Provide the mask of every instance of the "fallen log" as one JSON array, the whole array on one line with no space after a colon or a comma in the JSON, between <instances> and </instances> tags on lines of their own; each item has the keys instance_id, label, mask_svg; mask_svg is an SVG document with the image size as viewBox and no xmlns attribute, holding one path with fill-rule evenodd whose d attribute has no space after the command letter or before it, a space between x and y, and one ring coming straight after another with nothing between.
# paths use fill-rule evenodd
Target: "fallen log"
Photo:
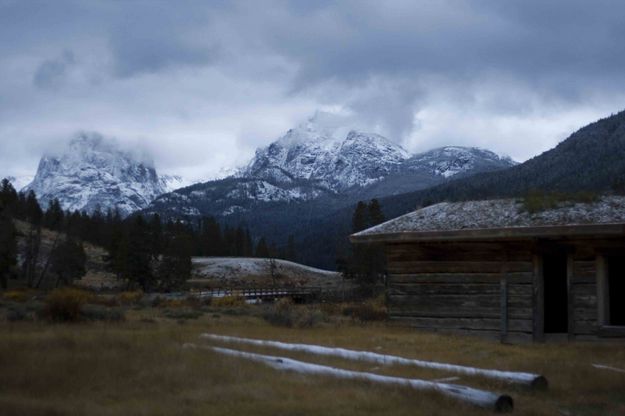
<instances>
[{"instance_id":1,"label":"fallen log","mask_svg":"<svg viewBox=\"0 0 625 416\"><path fill-rule=\"evenodd\" d=\"M541 375L531 373L495 370L421 360L407 358L391 355L382 354L366 351L360 351L307 344L288 343L276 341L252 339L204 333L200 335L201 338L219 341L245 344L258 346L271 347L291 351L302 352L320 355L337 357L345 359L364 361L387 365L410 365L418 367L445 371L472 376L479 376L527 386L536 389L546 389L548 385L547 379Z\"/></svg>"},{"instance_id":2,"label":"fallen log","mask_svg":"<svg viewBox=\"0 0 625 416\"><path fill-rule=\"evenodd\" d=\"M620 373L625 373L625 369L622 369L606 365L600 364L592 364L593 368L608 370Z\"/></svg>"},{"instance_id":3,"label":"fallen log","mask_svg":"<svg viewBox=\"0 0 625 416\"><path fill-rule=\"evenodd\" d=\"M326 375L339 378L360 380L407 387L417 390L434 391L455 399L498 412L509 412L513 410L513 399L509 396L460 385L436 382L417 379L410 379L342 369L323 365L314 364L283 357L259 354L211 346L199 346L195 344L185 344L184 347L191 348L199 348L211 350L221 354L243 358L264 363L275 369L283 371L291 371L303 374Z\"/></svg>"}]
</instances>

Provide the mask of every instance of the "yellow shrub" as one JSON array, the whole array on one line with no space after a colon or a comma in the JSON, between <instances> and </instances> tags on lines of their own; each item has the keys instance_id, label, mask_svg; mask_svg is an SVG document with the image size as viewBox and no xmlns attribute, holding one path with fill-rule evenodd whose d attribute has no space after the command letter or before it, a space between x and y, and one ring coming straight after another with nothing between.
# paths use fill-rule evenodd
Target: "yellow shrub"
<instances>
[{"instance_id":1,"label":"yellow shrub","mask_svg":"<svg viewBox=\"0 0 625 416\"><path fill-rule=\"evenodd\" d=\"M124 292L123 292L118 295L118 299L121 304L131 304L136 303L141 300L143 296L143 292L141 291L126 291Z\"/></svg>"},{"instance_id":2,"label":"yellow shrub","mask_svg":"<svg viewBox=\"0 0 625 416\"><path fill-rule=\"evenodd\" d=\"M342 305L342 314L363 322L370 321L382 321L388 319L388 311L381 298L373 299L361 303Z\"/></svg>"},{"instance_id":3,"label":"yellow shrub","mask_svg":"<svg viewBox=\"0 0 625 416\"><path fill-rule=\"evenodd\" d=\"M32 297L32 293L26 290L9 290L11 291L4 292L2 295L5 299L10 300L16 302L24 302L28 300Z\"/></svg>"},{"instance_id":4,"label":"yellow shrub","mask_svg":"<svg viewBox=\"0 0 625 416\"><path fill-rule=\"evenodd\" d=\"M186 307L187 303L186 299L162 299L158 304L159 307L177 308Z\"/></svg>"},{"instance_id":5,"label":"yellow shrub","mask_svg":"<svg viewBox=\"0 0 625 416\"><path fill-rule=\"evenodd\" d=\"M221 307L237 307L245 305L245 298L241 296L234 296L226 296L217 298L213 298L211 304L212 306Z\"/></svg>"},{"instance_id":6,"label":"yellow shrub","mask_svg":"<svg viewBox=\"0 0 625 416\"><path fill-rule=\"evenodd\" d=\"M94 295L89 301L90 304L99 305L109 307L119 306L120 305L120 301L116 296L112 295Z\"/></svg>"},{"instance_id":7,"label":"yellow shrub","mask_svg":"<svg viewBox=\"0 0 625 416\"><path fill-rule=\"evenodd\" d=\"M49 293L45 300L45 305L44 312L45 316L54 321L63 321L70 322L79 320L82 306L87 303L93 298L92 294L83 290L72 288L55 289Z\"/></svg>"}]
</instances>

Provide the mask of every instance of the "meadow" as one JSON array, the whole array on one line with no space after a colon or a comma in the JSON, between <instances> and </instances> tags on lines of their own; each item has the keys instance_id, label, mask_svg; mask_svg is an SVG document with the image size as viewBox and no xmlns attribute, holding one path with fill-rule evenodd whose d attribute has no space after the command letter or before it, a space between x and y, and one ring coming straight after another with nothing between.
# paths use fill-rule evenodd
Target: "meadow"
<instances>
[{"instance_id":1,"label":"meadow","mask_svg":"<svg viewBox=\"0 0 625 416\"><path fill-rule=\"evenodd\" d=\"M200 340L199 335L206 332L220 334L342 347L473 366L540 373L546 376L550 385L548 391L534 391L496 381L464 376L452 382L512 395L515 402L514 415L625 415L625 373L595 368L596 363L625 369L625 349L623 343L563 343L504 345L496 341L473 337L427 333L390 325L383 321L368 322L341 315L333 315L327 306L318 311L323 317L310 325L280 326L263 319L263 306L194 306L170 304L165 306L125 306L123 321L84 321L76 323L52 323L42 320L2 321L0 329L0 412L4 415L241 415L245 414L266 415L374 415L379 414L408 415L480 415L493 413L437 394L358 381L279 372L262 364L219 355L209 350L183 348L184 344L233 346ZM234 346L239 349L288 357L349 369L430 380L455 376L446 372L396 366L382 366L333 358L254 347Z\"/></svg>"}]
</instances>

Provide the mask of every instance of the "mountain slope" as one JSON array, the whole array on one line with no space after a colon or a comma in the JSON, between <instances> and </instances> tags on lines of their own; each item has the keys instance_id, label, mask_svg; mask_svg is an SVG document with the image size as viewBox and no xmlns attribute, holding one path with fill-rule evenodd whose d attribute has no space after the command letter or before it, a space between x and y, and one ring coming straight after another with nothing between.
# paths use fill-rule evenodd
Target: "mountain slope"
<instances>
[{"instance_id":1,"label":"mountain slope","mask_svg":"<svg viewBox=\"0 0 625 416\"><path fill-rule=\"evenodd\" d=\"M257 231L281 238L288 228L293 228L293 213L300 211L308 218L348 205L362 198L376 197L417 190L444 182L453 176L459 176L481 171L505 168L515 164L512 160L500 157L491 152L479 149L455 147L440 148L411 157L404 149L380 135L351 130L344 136L324 126L323 121L316 115L266 147L258 150L255 156L246 167L230 178L193 185L159 197L146 209L145 213L158 213L167 218L196 217L210 215L230 221L243 221ZM263 218L262 212L272 212L272 218Z\"/></svg>"},{"instance_id":2,"label":"mountain slope","mask_svg":"<svg viewBox=\"0 0 625 416\"><path fill-rule=\"evenodd\" d=\"M517 197L521 197L532 191L557 192L578 192L582 191L601 192L613 190L625 193L625 111L586 126L574 133L554 148L519 165L495 172L487 172L453 180L426 189L380 198L380 203L387 218L392 218L408 213L416 208L444 201L455 201ZM338 252L348 247L347 237L350 233L351 216L354 209L353 205L330 212L313 223L297 229L294 233L301 236L298 249L306 252L307 258L301 260L328 268ZM330 229L334 239L326 238Z\"/></svg>"},{"instance_id":3,"label":"mountain slope","mask_svg":"<svg viewBox=\"0 0 625 416\"><path fill-rule=\"evenodd\" d=\"M92 212L99 207L104 210L110 208L119 210L123 216L146 207L155 197L168 191L168 185L178 179L166 178L159 178L151 161L131 154L120 149L116 143L96 133L82 133L71 140L66 149L57 155L49 154L41 159L36 176L30 184L25 187L23 191L33 190L42 205L46 207L50 201L57 198L65 210L81 210Z\"/></svg>"},{"instance_id":4,"label":"mountain slope","mask_svg":"<svg viewBox=\"0 0 625 416\"><path fill-rule=\"evenodd\" d=\"M290 183L295 180L311 180L333 192L340 192L355 186L362 187L381 179L397 169L402 162L408 158L408 153L402 148L380 135L350 131L345 138L337 138L316 123L314 118L294 129L289 130L285 135L265 148L259 149L247 168L240 173L240 177L265 179L275 183Z\"/></svg>"},{"instance_id":5,"label":"mountain slope","mask_svg":"<svg viewBox=\"0 0 625 416\"><path fill-rule=\"evenodd\" d=\"M395 195L427 188L445 182L449 179L454 179L468 176L482 172L496 171L513 166L517 163L507 157L502 157L488 150L476 148L452 146L446 146L418 154L411 157L403 162L400 169L360 192L358 196L361 199L377 198L390 195Z\"/></svg>"},{"instance_id":6,"label":"mountain slope","mask_svg":"<svg viewBox=\"0 0 625 416\"><path fill-rule=\"evenodd\" d=\"M407 194L388 199L388 205L402 207L394 212L412 209L418 205L427 205L445 200L460 200L520 196L532 191L561 192L578 192L582 191L601 192L624 186L625 182L625 110L619 113L590 124L578 130L554 148L521 164L496 173L482 173L469 178L459 179L425 190Z\"/></svg>"}]
</instances>

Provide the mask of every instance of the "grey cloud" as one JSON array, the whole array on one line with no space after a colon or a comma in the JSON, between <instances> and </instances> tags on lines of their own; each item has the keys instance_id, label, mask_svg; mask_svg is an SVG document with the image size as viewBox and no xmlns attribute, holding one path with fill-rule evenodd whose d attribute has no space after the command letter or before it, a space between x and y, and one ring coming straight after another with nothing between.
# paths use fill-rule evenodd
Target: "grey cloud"
<instances>
[{"instance_id":1,"label":"grey cloud","mask_svg":"<svg viewBox=\"0 0 625 416\"><path fill-rule=\"evenodd\" d=\"M142 137L154 151L158 162L174 169L190 165L200 173L242 162L257 146L264 145L321 108L345 109L356 128L375 130L414 149L457 142L501 149L521 159L540 152L584 123L625 106L625 31L623 2L600 0L591 3L581 0L456 0L436 1L395 0L382 2L371 0L316 1L256 0L162 2L149 0L119 1L60 0L52 2L0 1L0 166L19 166L28 153L30 165L49 136L66 137L79 129L96 130L125 139ZM32 149L18 151L10 143L30 142ZM57 55L64 49L73 51L74 59ZM40 94L47 87L55 94Z\"/></svg>"},{"instance_id":2,"label":"grey cloud","mask_svg":"<svg viewBox=\"0 0 625 416\"><path fill-rule=\"evenodd\" d=\"M622 18L625 6L611 1L599 1L590 5L584 1L561 2L502 2L493 0L477 2L461 1L439 2L375 2L345 1L331 7L280 17L283 22L261 28L273 48L296 63L299 70L294 86L295 91L321 88L329 78L357 90L370 88L371 78L384 79L391 85L402 79L409 79L416 88L385 88L383 83L378 93L360 99L350 105L367 119L385 117L383 122L403 134L409 133L415 112L426 106L429 93L450 84L460 85L459 95L470 95L494 88L491 79L506 78L511 83L541 95L544 112L554 107L573 106L588 102L589 95L612 95L616 86L625 83L625 44L622 40L624 29ZM496 114L507 109L494 105L489 111ZM398 104L387 107L385 101ZM505 95L505 89L498 94Z\"/></svg>"},{"instance_id":3,"label":"grey cloud","mask_svg":"<svg viewBox=\"0 0 625 416\"><path fill-rule=\"evenodd\" d=\"M182 66L204 66L213 62L218 56L218 48L215 42L206 36L205 27L210 24L209 10L198 3L191 3L191 8L151 7L142 3L143 7L132 7L117 21L110 27L109 43L114 60L115 76L126 77L142 73L154 73L164 69Z\"/></svg>"},{"instance_id":4,"label":"grey cloud","mask_svg":"<svg viewBox=\"0 0 625 416\"><path fill-rule=\"evenodd\" d=\"M66 49L59 57L46 60L39 65L34 74L33 79L33 84L40 89L55 89L60 87L66 81L67 73L75 63L74 53Z\"/></svg>"}]
</instances>

